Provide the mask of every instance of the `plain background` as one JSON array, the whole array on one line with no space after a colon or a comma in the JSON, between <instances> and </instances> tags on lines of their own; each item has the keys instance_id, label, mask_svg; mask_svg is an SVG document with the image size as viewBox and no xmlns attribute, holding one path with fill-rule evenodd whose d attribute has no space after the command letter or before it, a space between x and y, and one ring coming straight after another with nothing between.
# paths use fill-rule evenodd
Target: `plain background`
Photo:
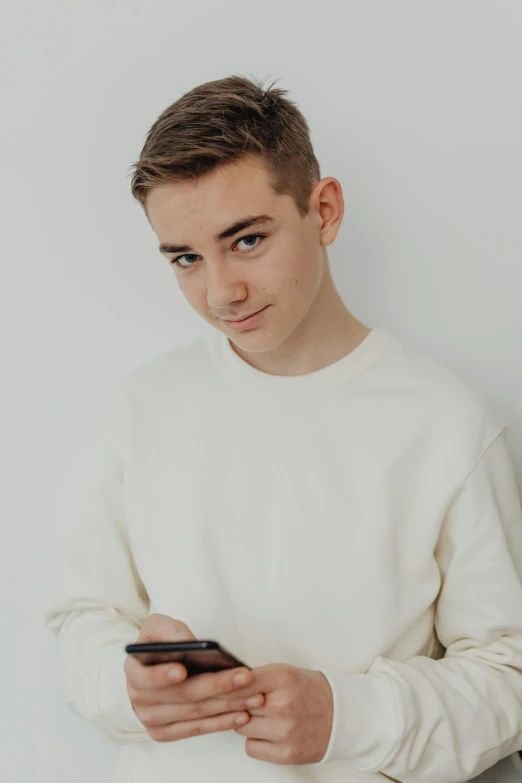
<instances>
[{"instance_id":1,"label":"plain background","mask_svg":"<svg viewBox=\"0 0 522 783\"><path fill-rule=\"evenodd\" d=\"M262 3L101 0L15 0L2 3L2 173L1 344L2 543L0 735L3 779L9 783L108 780L120 748L64 708L57 643L42 623L60 563L63 531L74 526L113 392L129 371L170 348L205 336L211 328L186 303L139 205L131 198L129 166L137 159L149 127L164 108L197 84L235 74L277 80L308 118L322 175L339 178L347 205L343 225L329 253L334 277L347 306L363 321L416 344L459 373L507 422L518 476L522 480L521 145L522 113L520 96L522 5L518 0L341 1L266 0ZM508 759L483 780L522 781Z\"/></svg>"}]
</instances>

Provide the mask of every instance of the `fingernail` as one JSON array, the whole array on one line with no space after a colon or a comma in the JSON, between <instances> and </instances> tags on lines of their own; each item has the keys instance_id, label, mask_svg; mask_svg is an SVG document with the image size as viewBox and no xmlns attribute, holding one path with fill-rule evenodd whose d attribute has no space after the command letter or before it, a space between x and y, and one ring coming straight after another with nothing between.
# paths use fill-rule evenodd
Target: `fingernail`
<instances>
[{"instance_id":1,"label":"fingernail","mask_svg":"<svg viewBox=\"0 0 522 783\"><path fill-rule=\"evenodd\" d=\"M261 700L260 697L252 697L246 700L246 702L247 706L251 707L255 707L260 705Z\"/></svg>"},{"instance_id":2,"label":"fingernail","mask_svg":"<svg viewBox=\"0 0 522 783\"><path fill-rule=\"evenodd\" d=\"M240 725L245 723L248 721L248 717L244 715L240 715L236 717L235 722L236 724Z\"/></svg>"},{"instance_id":3,"label":"fingernail","mask_svg":"<svg viewBox=\"0 0 522 783\"><path fill-rule=\"evenodd\" d=\"M242 685L246 684L247 680L247 677L245 673L239 673L234 677L233 682L236 685Z\"/></svg>"}]
</instances>

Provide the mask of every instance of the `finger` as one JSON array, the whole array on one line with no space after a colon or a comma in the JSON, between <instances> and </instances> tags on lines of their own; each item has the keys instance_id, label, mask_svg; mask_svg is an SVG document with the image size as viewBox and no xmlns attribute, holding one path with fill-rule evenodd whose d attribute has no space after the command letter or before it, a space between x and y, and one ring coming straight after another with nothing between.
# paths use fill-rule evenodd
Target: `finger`
<instances>
[{"instance_id":1,"label":"finger","mask_svg":"<svg viewBox=\"0 0 522 783\"><path fill-rule=\"evenodd\" d=\"M140 643L144 642L171 641L185 641L196 640L196 638L185 623L177 619L161 613L153 613L146 618L141 627L139 636L137 640Z\"/></svg>"},{"instance_id":2,"label":"finger","mask_svg":"<svg viewBox=\"0 0 522 783\"><path fill-rule=\"evenodd\" d=\"M214 699L182 704L135 704L135 711L141 721L147 728L156 726L160 726L178 722L196 720L232 712L236 713L248 711L252 708L247 707L244 699L240 700L228 701L224 699ZM263 703L264 697L261 693L256 700L259 705Z\"/></svg>"},{"instance_id":3,"label":"finger","mask_svg":"<svg viewBox=\"0 0 522 783\"><path fill-rule=\"evenodd\" d=\"M283 742L288 733L288 721L282 718L276 718L256 717L252 716L249 722L243 726L234 729L235 731L243 736L259 740L263 740L273 742Z\"/></svg>"},{"instance_id":4,"label":"finger","mask_svg":"<svg viewBox=\"0 0 522 783\"><path fill-rule=\"evenodd\" d=\"M247 738L245 745L245 750L248 756L261 761L278 764L297 764L293 750L289 745L270 741Z\"/></svg>"},{"instance_id":5,"label":"finger","mask_svg":"<svg viewBox=\"0 0 522 783\"><path fill-rule=\"evenodd\" d=\"M137 690L153 690L168 687L187 679L187 671L186 667L179 663L166 662L148 666L143 664L131 655L128 655L124 666L129 684Z\"/></svg>"},{"instance_id":6,"label":"finger","mask_svg":"<svg viewBox=\"0 0 522 783\"><path fill-rule=\"evenodd\" d=\"M296 668L286 664L276 663L253 668L251 671L253 691L249 688L245 688L245 692L260 692L268 694L281 688L294 685L298 670ZM244 695L243 691L239 690L238 695Z\"/></svg>"},{"instance_id":7,"label":"finger","mask_svg":"<svg viewBox=\"0 0 522 783\"><path fill-rule=\"evenodd\" d=\"M178 722L163 726L152 728L148 730L150 736L155 740L159 742L165 742L174 741L200 735L230 730L238 726L237 720L239 719L241 723L246 723L249 719L248 713L244 712L237 713L228 713L200 720Z\"/></svg>"},{"instance_id":8,"label":"finger","mask_svg":"<svg viewBox=\"0 0 522 783\"><path fill-rule=\"evenodd\" d=\"M212 698L218 698L230 693L236 698L243 698L256 695L259 691L253 688L251 672L243 668L238 669L198 674L187 678L167 692L161 693L161 701L169 700L170 702L181 703L192 702ZM234 676L239 673L244 673L251 688L234 684Z\"/></svg>"}]
</instances>

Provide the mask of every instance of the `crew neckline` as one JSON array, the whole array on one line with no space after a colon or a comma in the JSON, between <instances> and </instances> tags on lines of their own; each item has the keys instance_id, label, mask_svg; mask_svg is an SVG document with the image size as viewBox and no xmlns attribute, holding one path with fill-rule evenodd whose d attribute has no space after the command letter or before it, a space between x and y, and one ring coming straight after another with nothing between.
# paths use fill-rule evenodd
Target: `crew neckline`
<instances>
[{"instance_id":1,"label":"crew neckline","mask_svg":"<svg viewBox=\"0 0 522 783\"><path fill-rule=\"evenodd\" d=\"M305 396L328 390L345 383L362 372L382 355L390 343L390 335L378 329L373 328L357 347L338 360L314 372L293 376L272 375L253 367L234 351L226 334L218 331L208 337L206 341L208 349L216 365L225 375L258 391L284 397Z\"/></svg>"}]
</instances>

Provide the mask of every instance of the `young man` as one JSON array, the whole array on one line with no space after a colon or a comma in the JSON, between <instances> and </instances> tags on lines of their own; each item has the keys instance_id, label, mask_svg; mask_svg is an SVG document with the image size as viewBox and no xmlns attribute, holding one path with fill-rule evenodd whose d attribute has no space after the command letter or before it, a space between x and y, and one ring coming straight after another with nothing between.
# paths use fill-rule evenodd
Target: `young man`
<instances>
[{"instance_id":1,"label":"young man","mask_svg":"<svg viewBox=\"0 0 522 783\"><path fill-rule=\"evenodd\" d=\"M67 564L62 593L45 618L63 648L68 706L123 748L112 782L214 781L220 783L361 782L388 778L409 783L451 783L465 781L522 747L522 515L505 433L471 391L447 369L383 331L365 326L345 307L331 277L326 248L335 241L344 212L341 186L333 176L321 179L305 119L282 90L268 90L239 76L199 85L167 109L152 126L135 169L132 185L187 302L214 328L209 337L169 351L129 374L116 398L91 500ZM187 677L185 667L169 663L147 668L124 652L129 641L216 639L250 667L243 685L234 682L236 670Z\"/></svg>"}]
</instances>

